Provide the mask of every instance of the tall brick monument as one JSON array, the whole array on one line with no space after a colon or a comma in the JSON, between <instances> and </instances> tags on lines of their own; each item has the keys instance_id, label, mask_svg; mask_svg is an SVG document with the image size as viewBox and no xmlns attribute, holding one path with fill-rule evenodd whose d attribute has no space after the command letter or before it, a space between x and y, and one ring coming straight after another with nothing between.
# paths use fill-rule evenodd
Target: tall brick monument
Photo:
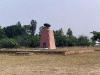
<instances>
[{"instance_id":1,"label":"tall brick monument","mask_svg":"<svg viewBox=\"0 0 100 75\"><path fill-rule=\"evenodd\" d=\"M46 23L44 24L45 28L46 29L42 30L40 44L40 48L45 48L52 49L56 49L55 43L53 30L51 30L49 29L50 25Z\"/></svg>"}]
</instances>

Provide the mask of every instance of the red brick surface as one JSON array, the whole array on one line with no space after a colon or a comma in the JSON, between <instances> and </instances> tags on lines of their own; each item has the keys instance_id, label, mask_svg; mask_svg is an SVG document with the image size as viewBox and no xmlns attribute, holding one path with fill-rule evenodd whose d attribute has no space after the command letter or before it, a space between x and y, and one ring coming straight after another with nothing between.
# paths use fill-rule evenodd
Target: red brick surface
<instances>
[{"instance_id":1,"label":"red brick surface","mask_svg":"<svg viewBox=\"0 0 100 75\"><path fill-rule=\"evenodd\" d=\"M56 49L54 37L53 30L45 29L47 30L43 30L41 36L40 44L40 48L43 48L43 43L46 43L46 48L51 49Z\"/></svg>"}]
</instances>

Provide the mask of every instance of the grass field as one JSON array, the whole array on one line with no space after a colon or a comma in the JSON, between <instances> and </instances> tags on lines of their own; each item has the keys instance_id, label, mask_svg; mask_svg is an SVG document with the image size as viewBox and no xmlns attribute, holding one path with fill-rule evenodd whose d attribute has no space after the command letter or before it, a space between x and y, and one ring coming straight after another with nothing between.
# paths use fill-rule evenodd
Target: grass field
<instances>
[{"instance_id":1,"label":"grass field","mask_svg":"<svg viewBox=\"0 0 100 75\"><path fill-rule=\"evenodd\" d=\"M77 54L65 55L67 56L61 55L57 55L41 54L35 54L28 56L20 56L9 54L0 54L0 75L100 75L100 51L96 51L92 53ZM65 49L68 50L66 49L70 50L79 49L81 48L73 48L75 49L71 48L63 48L63 50ZM95 50L99 50L99 48L94 48ZM60 50L62 49L61 47Z\"/></svg>"}]
</instances>

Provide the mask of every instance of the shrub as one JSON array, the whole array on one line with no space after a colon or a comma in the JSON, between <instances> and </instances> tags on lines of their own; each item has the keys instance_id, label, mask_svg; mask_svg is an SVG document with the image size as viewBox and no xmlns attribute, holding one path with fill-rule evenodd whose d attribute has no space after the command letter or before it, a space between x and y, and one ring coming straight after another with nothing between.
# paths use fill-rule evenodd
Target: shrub
<instances>
[{"instance_id":1,"label":"shrub","mask_svg":"<svg viewBox=\"0 0 100 75\"><path fill-rule=\"evenodd\" d=\"M90 42L87 36L85 36L81 35L80 37L79 35L78 41L78 45L81 46L90 46Z\"/></svg>"},{"instance_id":2,"label":"shrub","mask_svg":"<svg viewBox=\"0 0 100 75\"><path fill-rule=\"evenodd\" d=\"M63 47L68 45L67 38L66 36L55 36L55 42L57 47Z\"/></svg>"},{"instance_id":3,"label":"shrub","mask_svg":"<svg viewBox=\"0 0 100 75\"><path fill-rule=\"evenodd\" d=\"M19 47L19 45L15 39L9 38L3 38L5 39L1 39L0 42L0 47L3 48L15 48Z\"/></svg>"},{"instance_id":4,"label":"shrub","mask_svg":"<svg viewBox=\"0 0 100 75\"><path fill-rule=\"evenodd\" d=\"M29 37L28 35L20 35L22 36L17 36L13 38L18 42L18 44L21 46L27 46L27 44Z\"/></svg>"},{"instance_id":5,"label":"shrub","mask_svg":"<svg viewBox=\"0 0 100 75\"><path fill-rule=\"evenodd\" d=\"M35 36L37 35L33 36L30 36L28 40L28 43L27 43L29 47L34 47L34 48L39 46L40 42L40 40L39 36Z\"/></svg>"}]
</instances>

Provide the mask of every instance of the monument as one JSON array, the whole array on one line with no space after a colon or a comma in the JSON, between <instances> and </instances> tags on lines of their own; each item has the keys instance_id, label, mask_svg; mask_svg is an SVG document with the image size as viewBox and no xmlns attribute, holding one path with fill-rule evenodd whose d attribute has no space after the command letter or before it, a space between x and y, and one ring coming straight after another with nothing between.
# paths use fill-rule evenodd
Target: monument
<instances>
[{"instance_id":1,"label":"monument","mask_svg":"<svg viewBox=\"0 0 100 75\"><path fill-rule=\"evenodd\" d=\"M51 25L46 23L44 24L45 28L46 29L42 30L40 42L40 48L55 49L56 49L55 43L53 30L51 30L49 29Z\"/></svg>"}]
</instances>

